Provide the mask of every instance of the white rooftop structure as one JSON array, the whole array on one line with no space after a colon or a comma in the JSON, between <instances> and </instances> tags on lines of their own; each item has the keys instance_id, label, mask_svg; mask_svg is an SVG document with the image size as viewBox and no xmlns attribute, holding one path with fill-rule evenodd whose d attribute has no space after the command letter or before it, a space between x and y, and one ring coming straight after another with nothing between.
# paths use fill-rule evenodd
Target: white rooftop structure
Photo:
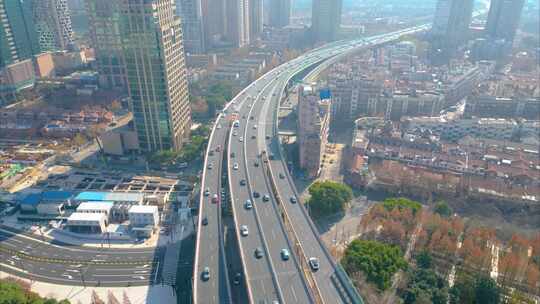
<instances>
[{"instance_id":1,"label":"white rooftop structure","mask_svg":"<svg viewBox=\"0 0 540 304\"><path fill-rule=\"evenodd\" d=\"M99 213L100 212L109 213L111 209L112 209L114 204L113 202L108 202L105 201L101 202L85 202L80 204L77 208L77 212L95 212Z\"/></svg>"},{"instance_id":2,"label":"white rooftop structure","mask_svg":"<svg viewBox=\"0 0 540 304\"><path fill-rule=\"evenodd\" d=\"M99 222L103 220L105 216L104 214L100 213L90 213L74 212L69 216L68 221L68 225L72 222L77 222L77 224L81 224L81 222L90 222L88 223L95 222Z\"/></svg>"},{"instance_id":3,"label":"white rooftop structure","mask_svg":"<svg viewBox=\"0 0 540 304\"><path fill-rule=\"evenodd\" d=\"M158 212L158 207L153 205L135 205L131 207L130 206L129 213L143 213L145 214Z\"/></svg>"}]
</instances>

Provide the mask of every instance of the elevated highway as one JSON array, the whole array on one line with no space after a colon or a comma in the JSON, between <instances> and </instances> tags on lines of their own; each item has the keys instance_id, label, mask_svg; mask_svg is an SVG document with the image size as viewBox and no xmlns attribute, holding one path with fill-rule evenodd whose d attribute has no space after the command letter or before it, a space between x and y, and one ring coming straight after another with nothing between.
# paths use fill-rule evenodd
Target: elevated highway
<instances>
[{"instance_id":1,"label":"elevated highway","mask_svg":"<svg viewBox=\"0 0 540 304\"><path fill-rule=\"evenodd\" d=\"M211 186L211 193L220 193L221 185L217 184L223 170L227 170L233 214L248 294L250 303L362 303L361 299L342 269L333 259L323 244L316 229L302 204L290 202L291 197L299 198L286 166L278 134L277 113L282 95L289 83L303 79L313 79L328 65L360 49L372 47L396 40L405 35L427 30L430 26L424 25L369 38L347 41L339 41L322 46L275 68L258 79L237 95L218 117L210 138L205 166L210 162L214 163L213 170L204 169L201 192ZM216 275L226 271L226 263L221 259L223 243L219 225L210 227L210 220L218 224L220 204L214 204L201 193L201 201L194 273L194 303L228 303L230 299L229 285L227 275ZM226 167L221 170L223 154L217 154L221 161L216 160L216 147L220 146L222 151L227 144ZM307 263L310 257L316 257L321 265L319 271L312 271ZM208 281L203 281L201 275L207 266L212 275ZM290 260L284 261L281 256L281 249L287 249L290 254ZM247 226L249 232L247 236L242 236L240 227ZM225 123L231 119L238 119L238 126L234 128L232 123ZM245 200L251 200L252 209L245 209ZM207 226L201 225L204 218L210 219ZM260 258L255 257L255 250L262 254ZM214 156L208 155L213 150ZM265 194L269 197L263 201Z\"/></svg>"}]
</instances>

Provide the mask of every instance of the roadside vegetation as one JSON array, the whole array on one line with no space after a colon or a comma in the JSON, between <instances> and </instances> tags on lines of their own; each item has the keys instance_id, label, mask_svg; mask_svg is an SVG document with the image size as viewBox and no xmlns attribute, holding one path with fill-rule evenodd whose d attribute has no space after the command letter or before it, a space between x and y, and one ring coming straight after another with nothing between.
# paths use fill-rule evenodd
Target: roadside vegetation
<instances>
[{"instance_id":1,"label":"roadside vegetation","mask_svg":"<svg viewBox=\"0 0 540 304\"><path fill-rule=\"evenodd\" d=\"M193 161L200 157L203 153L207 143L210 132L210 127L206 125L201 125L200 127L193 131L190 137L190 141L184 145L180 151L175 151L171 150L161 151L153 154L149 156L149 161L154 164L165 165L171 165L178 163L186 162L188 163Z\"/></svg>"},{"instance_id":2,"label":"roadside vegetation","mask_svg":"<svg viewBox=\"0 0 540 304\"><path fill-rule=\"evenodd\" d=\"M307 202L311 215L316 218L331 215L344 210L347 204L351 201L353 194L351 189L347 185L330 181L325 181L321 182L316 182L311 185L308 190L311 197Z\"/></svg>"},{"instance_id":3,"label":"roadside vegetation","mask_svg":"<svg viewBox=\"0 0 540 304\"><path fill-rule=\"evenodd\" d=\"M495 228L478 226L474 222L457 216L445 202L438 202L432 209L424 208L417 202L400 198L394 198L372 206L362 218L358 227L360 237L349 245L345 250L341 262L369 303L379 303L379 299L391 299L398 304L401 300L406 304L432 303L437 304L525 304L534 303L533 298L540 296L540 234L526 236L515 234L510 237L503 233L499 234ZM403 253L405 267L389 266L381 261L388 261L392 255L384 246L388 246ZM382 263L390 273L380 270L376 263Z\"/></svg>"},{"instance_id":4,"label":"roadside vegetation","mask_svg":"<svg viewBox=\"0 0 540 304\"><path fill-rule=\"evenodd\" d=\"M63 300L59 301L54 299L46 299L41 297L36 293L30 291L30 286L22 281L18 281L13 279L2 279L0 282L0 304L70 304L69 300Z\"/></svg>"}]
</instances>

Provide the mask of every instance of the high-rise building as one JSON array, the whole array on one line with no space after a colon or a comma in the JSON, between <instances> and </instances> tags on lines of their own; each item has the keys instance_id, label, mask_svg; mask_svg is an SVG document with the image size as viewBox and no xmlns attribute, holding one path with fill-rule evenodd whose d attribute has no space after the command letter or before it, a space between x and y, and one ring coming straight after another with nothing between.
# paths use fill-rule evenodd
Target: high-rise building
<instances>
[{"instance_id":1,"label":"high-rise building","mask_svg":"<svg viewBox=\"0 0 540 304\"><path fill-rule=\"evenodd\" d=\"M319 175L322 156L327 143L330 121L331 112L329 99L322 99L315 88L310 85L302 85L299 87L298 100L298 135L299 157L300 167L305 170L309 177L315 177Z\"/></svg>"},{"instance_id":2,"label":"high-rise building","mask_svg":"<svg viewBox=\"0 0 540 304\"><path fill-rule=\"evenodd\" d=\"M191 123L191 115L188 97L187 77L182 40L182 31L179 17L175 13L174 1L169 0L120 0L120 31L126 70L131 110L133 114L135 127L141 148L147 151L158 151L170 149L179 150L189 134Z\"/></svg>"},{"instance_id":3,"label":"high-rise building","mask_svg":"<svg viewBox=\"0 0 540 304\"><path fill-rule=\"evenodd\" d=\"M200 54L205 52L205 46L206 42L203 27L203 22L202 5L201 0L181 0L177 2L177 12L181 19L183 34L184 50L185 48L186 53Z\"/></svg>"},{"instance_id":4,"label":"high-rise building","mask_svg":"<svg viewBox=\"0 0 540 304\"><path fill-rule=\"evenodd\" d=\"M63 50L71 48L74 44L70 11L67 4L67 0L29 0L33 3L34 9L33 14L40 47L42 51L48 51Z\"/></svg>"},{"instance_id":5,"label":"high-rise building","mask_svg":"<svg viewBox=\"0 0 540 304\"><path fill-rule=\"evenodd\" d=\"M341 24L342 0L313 0L312 5L312 22L311 29L314 41L315 42L327 42L336 40Z\"/></svg>"},{"instance_id":6,"label":"high-rise building","mask_svg":"<svg viewBox=\"0 0 540 304\"><path fill-rule=\"evenodd\" d=\"M32 13L32 3L28 1L14 0L0 0L0 10L1 14L0 21L0 68L13 63L29 58L33 55L39 53L39 46L35 32Z\"/></svg>"},{"instance_id":7,"label":"high-rise building","mask_svg":"<svg viewBox=\"0 0 540 304\"><path fill-rule=\"evenodd\" d=\"M437 4L431 33L432 37L432 46L431 55L435 60L445 62L449 60L454 55L458 48L469 39L469 28L472 16L473 8L473 0L438 0Z\"/></svg>"},{"instance_id":8,"label":"high-rise building","mask_svg":"<svg viewBox=\"0 0 540 304\"><path fill-rule=\"evenodd\" d=\"M210 48L216 45L217 42L221 40L226 36L227 30L227 19L226 15L227 7L227 0L201 0L202 13L203 19L203 30L206 42L206 49Z\"/></svg>"},{"instance_id":9,"label":"high-rise building","mask_svg":"<svg viewBox=\"0 0 540 304\"><path fill-rule=\"evenodd\" d=\"M291 10L291 0L272 0L269 4L269 25L272 27L281 28L286 26L290 24Z\"/></svg>"},{"instance_id":10,"label":"high-rise building","mask_svg":"<svg viewBox=\"0 0 540 304\"><path fill-rule=\"evenodd\" d=\"M226 40L231 43L235 47L242 47L248 45L250 42L250 35L249 0L226 0L227 4L226 11L226 17L227 21L226 28Z\"/></svg>"},{"instance_id":11,"label":"high-rise building","mask_svg":"<svg viewBox=\"0 0 540 304\"><path fill-rule=\"evenodd\" d=\"M122 43L120 29L120 10L118 1L102 0L87 0L86 7L89 23L89 34L95 53L97 68L101 86L114 89L127 89Z\"/></svg>"},{"instance_id":12,"label":"high-rise building","mask_svg":"<svg viewBox=\"0 0 540 304\"><path fill-rule=\"evenodd\" d=\"M255 40L261 36L263 29L263 0L249 0L249 5L250 13L249 17L250 25L249 27L250 31L250 40Z\"/></svg>"},{"instance_id":13,"label":"high-rise building","mask_svg":"<svg viewBox=\"0 0 540 304\"><path fill-rule=\"evenodd\" d=\"M486 27L486 31L488 36L493 39L503 39L512 45L520 20L521 14L525 0L491 0Z\"/></svg>"}]
</instances>

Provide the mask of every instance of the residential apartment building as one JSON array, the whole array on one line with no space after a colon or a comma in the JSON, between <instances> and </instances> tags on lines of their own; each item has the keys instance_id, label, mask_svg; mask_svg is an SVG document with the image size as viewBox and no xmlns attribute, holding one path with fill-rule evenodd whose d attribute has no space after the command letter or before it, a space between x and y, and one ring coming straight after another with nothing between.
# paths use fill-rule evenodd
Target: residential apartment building
<instances>
[{"instance_id":1,"label":"residential apartment building","mask_svg":"<svg viewBox=\"0 0 540 304\"><path fill-rule=\"evenodd\" d=\"M35 29L33 18L33 11L32 2L28 1L12 0L0 0L0 11L2 14L2 18L0 18L0 69L10 64L27 59L40 52L39 45Z\"/></svg>"},{"instance_id":2,"label":"residential apartment building","mask_svg":"<svg viewBox=\"0 0 540 304\"><path fill-rule=\"evenodd\" d=\"M118 1L102 0L88 0L86 3L86 8L89 21L89 34L95 53L97 69L100 79L100 85L107 88L116 89L127 90L127 82L120 28L120 19L121 13Z\"/></svg>"},{"instance_id":3,"label":"residential apartment building","mask_svg":"<svg viewBox=\"0 0 540 304\"><path fill-rule=\"evenodd\" d=\"M263 0L248 0L250 14L249 12L249 23L250 37L250 41L254 41L260 38L263 31L263 21L264 17L263 6Z\"/></svg>"},{"instance_id":4,"label":"residential apartment building","mask_svg":"<svg viewBox=\"0 0 540 304\"><path fill-rule=\"evenodd\" d=\"M312 26L311 24L312 37L315 43L333 41L337 39L337 36L340 29L342 8L342 0L313 0L312 5Z\"/></svg>"},{"instance_id":5,"label":"residential apartment building","mask_svg":"<svg viewBox=\"0 0 540 304\"><path fill-rule=\"evenodd\" d=\"M331 113L330 115L330 99L321 99L318 92L312 85L300 85L298 93L298 140L300 167L305 170L309 177L315 177L319 175L322 156L327 143Z\"/></svg>"},{"instance_id":6,"label":"residential apartment building","mask_svg":"<svg viewBox=\"0 0 540 304\"><path fill-rule=\"evenodd\" d=\"M487 36L493 39L504 39L507 43L512 44L521 18L521 13L524 6L525 0L491 0L487 21L485 29Z\"/></svg>"},{"instance_id":7,"label":"residential apartment building","mask_svg":"<svg viewBox=\"0 0 540 304\"><path fill-rule=\"evenodd\" d=\"M473 0L438 0L431 30L432 42L430 53L432 63L437 64L447 63L455 54L458 48L466 42L469 38L469 26L472 18L473 6Z\"/></svg>"},{"instance_id":8,"label":"residential apartment building","mask_svg":"<svg viewBox=\"0 0 540 304\"><path fill-rule=\"evenodd\" d=\"M205 32L203 27L204 21L203 21L202 6L201 0L179 0L177 3L177 13L181 18L183 33L184 48L186 53L195 54L201 54L206 52L206 45Z\"/></svg>"},{"instance_id":9,"label":"residential apartment building","mask_svg":"<svg viewBox=\"0 0 540 304\"><path fill-rule=\"evenodd\" d=\"M246 46L250 43L250 35L249 0L226 0L226 30L225 37L227 41L233 45L231 46L238 48Z\"/></svg>"},{"instance_id":10,"label":"residential apartment building","mask_svg":"<svg viewBox=\"0 0 540 304\"><path fill-rule=\"evenodd\" d=\"M169 0L121 0L120 5L120 33L130 98L130 109L133 113L135 130L137 131L141 148L146 151L179 150L188 136L191 124L191 115L188 97L187 75L183 47L180 19L176 15L173 3Z\"/></svg>"},{"instance_id":11,"label":"residential apartment building","mask_svg":"<svg viewBox=\"0 0 540 304\"><path fill-rule=\"evenodd\" d=\"M30 0L34 5L33 10L34 20L38 37L39 44L42 51L49 51L64 50L72 48L74 43L71 16L68 6L67 0Z\"/></svg>"},{"instance_id":12,"label":"residential apartment building","mask_svg":"<svg viewBox=\"0 0 540 304\"><path fill-rule=\"evenodd\" d=\"M290 24L291 12L291 0L274 0L269 2L269 26L277 28L282 28Z\"/></svg>"}]
</instances>

